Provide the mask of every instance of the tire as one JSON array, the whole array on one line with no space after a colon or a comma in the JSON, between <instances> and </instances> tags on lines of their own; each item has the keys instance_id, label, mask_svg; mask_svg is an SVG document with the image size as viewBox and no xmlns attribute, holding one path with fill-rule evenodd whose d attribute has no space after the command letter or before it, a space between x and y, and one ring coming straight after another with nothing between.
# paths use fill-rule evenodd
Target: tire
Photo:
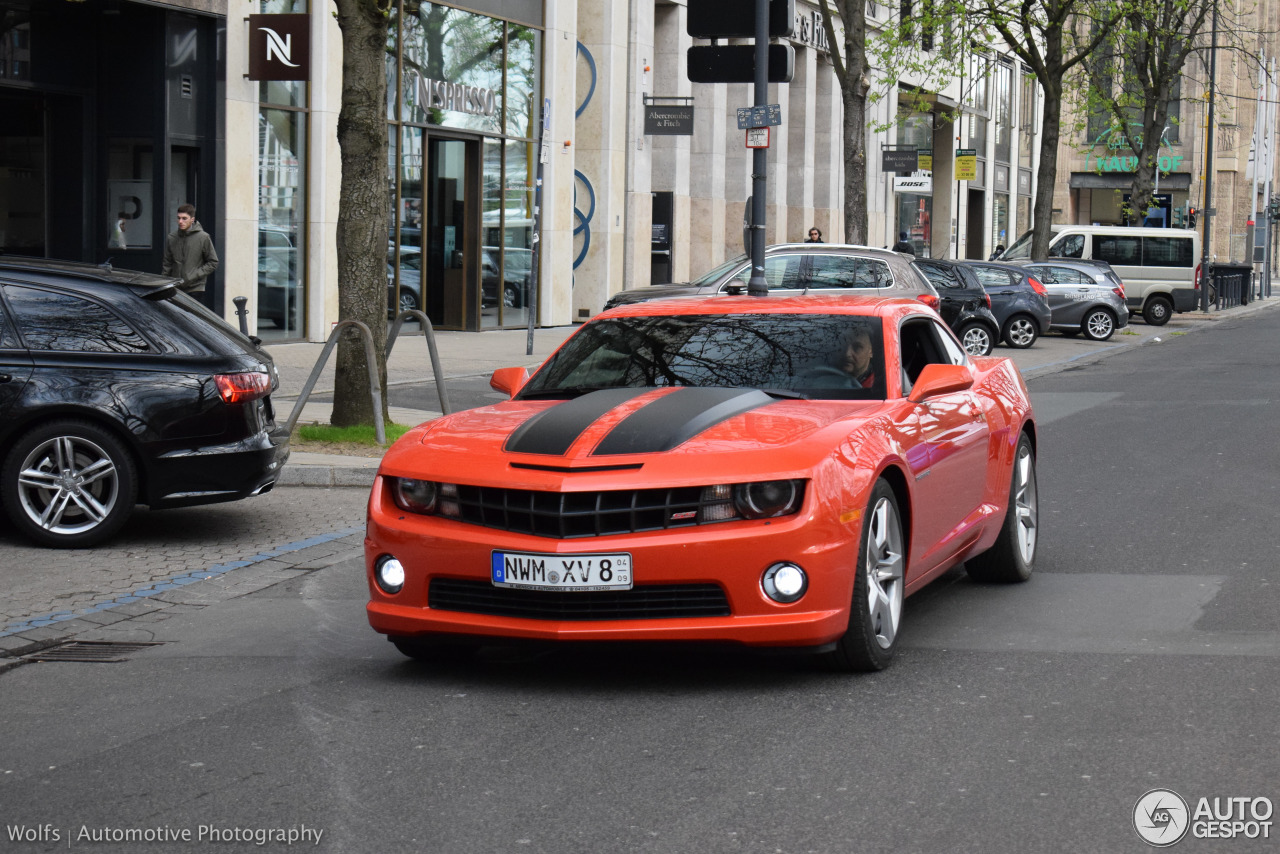
<instances>
[{"instance_id":1,"label":"tire","mask_svg":"<svg viewBox=\"0 0 1280 854\"><path fill-rule=\"evenodd\" d=\"M854 581L848 628L836 645L836 649L827 654L827 663L835 669L856 672L880 671L890 664L899 632L905 588L906 545L895 495L887 482L879 479L873 489L863 521Z\"/></svg>"},{"instance_id":2,"label":"tire","mask_svg":"<svg viewBox=\"0 0 1280 854\"><path fill-rule=\"evenodd\" d=\"M48 422L28 431L13 445L0 472L0 490L5 508L15 527L40 545L58 548L82 548L92 546L115 534L133 511L137 494L137 470L131 453L116 436L91 422L67 419Z\"/></svg>"},{"instance_id":3,"label":"tire","mask_svg":"<svg viewBox=\"0 0 1280 854\"><path fill-rule=\"evenodd\" d=\"M1024 432L1020 437L1016 448L1011 483L1009 505L997 540L989 550L966 561L965 566L968 575L975 581L986 583L1013 583L1027 581L1032 574L1038 538L1038 499L1034 452L1029 437Z\"/></svg>"},{"instance_id":4,"label":"tire","mask_svg":"<svg viewBox=\"0 0 1280 854\"><path fill-rule=\"evenodd\" d=\"M1034 345L1039 336L1038 326L1032 317L1020 314L1014 316L1007 321L1002 332L1002 338L1008 346L1017 349L1026 349Z\"/></svg>"},{"instance_id":5,"label":"tire","mask_svg":"<svg viewBox=\"0 0 1280 854\"><path fill-rule=\"evenodd\" d=\"M399 312L418 309L418 301L412 292L401 289L399 296Z\"/></svg>"},{"instance_id":6,"label":"tire","mask_svg":"<svg viewBox=\"0 0 1280 854\"><path fill-rule=\"evenodd\" d=\"M966 352L972 356L989 356L995 345L991 332L984 324L975 321L966 324L959 329L958 336Z\"/></svg>"},{"instance_id":7,"label":"tire","mask_svg":"<svg viewBox=\"0 0 1280 854\"><path fill-rule=\"evenodd\" d=\"M480 646L470 641L449 639L441 637L419 637L389 636L388 638L403 655L420 662L442 664L464 661L473 656Z\"/></svg>"},{"instance_id":8,"label":"tire","mask_svg":"<svg viewBox=\"0 0 1280 854\"><path fill-rule=\"evenodd\" d=\"M1116 319L1109 310L1098 308L1089 312L1084 318L1081 325L1081 332L1089 339L1095 341L1105 341L1111 338L1116 329Z\"/></svg>"},{"instance_id":9,"label":"tire","mask_svg":"<svg viewBox=\"0 0 1280 854\"><path fill-rule=\"evenodd\" d=\"M522 303L518 288L513 285L509 284L504 287L503 295L504 307L509 308L522 308Z\"/></svg>"},{"instance_id":10,"label":"tire","mask_svg":"<svg viewBox=\"0 0 1280 854\"><path fill-rule=\"evenodd\" d=\"M1147 300L1143 307L1142 314L1144 319L1148 325L1157 326L1165 325L1169 320L1173 312L1173 305L1167 297L1161 296L1153 296Z\"/></svg>"}]
</instances>

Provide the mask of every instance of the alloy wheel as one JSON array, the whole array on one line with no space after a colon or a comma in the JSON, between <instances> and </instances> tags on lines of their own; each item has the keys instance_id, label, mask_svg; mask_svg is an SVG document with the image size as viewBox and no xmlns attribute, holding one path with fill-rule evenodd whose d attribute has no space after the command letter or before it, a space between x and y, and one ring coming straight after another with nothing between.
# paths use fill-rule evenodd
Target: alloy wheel
<instances>
[{"instance_id":1,"label":"alloy wheel","mask_svg":"<svg viewBox=\"0 0 1280 854\"><path fill-rule=\"evenodd\" d=\"M887 649L893 645L901 618L904 594L904 551L901 525L892 502L882 497L873 508L866 546L867 602L871 625L880 648Z\"/></svg>"},{"instance_id":2,"label":"alloy wheel","mask_svg":"<svg viewBox=\"0 0 1280 854\"><path fill-rule=\"evenodd\" d=\"M115 507L119 494L119 474L115 463L107 452L94 442L80 436L56 436L37 445L22 462L18 477L18 497L23 510L32 522L51 533L62 535L83 533L101 524Z\"/></svg>"}]
</instances>

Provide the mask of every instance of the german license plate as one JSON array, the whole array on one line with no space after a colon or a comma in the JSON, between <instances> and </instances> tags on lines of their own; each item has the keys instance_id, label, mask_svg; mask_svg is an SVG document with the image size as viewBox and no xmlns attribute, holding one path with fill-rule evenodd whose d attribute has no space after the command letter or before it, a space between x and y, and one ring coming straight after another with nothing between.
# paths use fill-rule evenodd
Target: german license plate
<instances>
[{"instance_id":1,"label":"german license plate","mask_svg":"<svg viewBox=\"0 0 1280 854\"><path fill-rule=\"evenodd\" d=\"M626 553L608 554L551 555L547 554L496 552L492 553L491 579L495 586L531 590L582 591L626 590L632 588L631 555Z\"/></svg>"}]
</instances>

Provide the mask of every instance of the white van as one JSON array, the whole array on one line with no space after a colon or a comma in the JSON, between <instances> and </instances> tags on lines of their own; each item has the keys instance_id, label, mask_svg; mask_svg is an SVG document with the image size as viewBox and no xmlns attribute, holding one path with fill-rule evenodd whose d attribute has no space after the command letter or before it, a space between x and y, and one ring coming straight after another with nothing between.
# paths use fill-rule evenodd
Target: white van
<instances>
[{"instance_id":1,"label":"white van","mask_svg":"<svg viewBox=\"0 0 1280 854\"><path fill-rule=\"evenodd\" d=\"M1193 310L1199 305L1200 234L1191 229L1074 225L1054 225L1048 256L1103 261L1109 263L1125 285L1126 302L1131 314L1140 312L1149 325L1164 325L1173 313ZM1030 259L1032 232L1028 231L1001 255L1000 260Z\"/></svg>"}]
</instances>

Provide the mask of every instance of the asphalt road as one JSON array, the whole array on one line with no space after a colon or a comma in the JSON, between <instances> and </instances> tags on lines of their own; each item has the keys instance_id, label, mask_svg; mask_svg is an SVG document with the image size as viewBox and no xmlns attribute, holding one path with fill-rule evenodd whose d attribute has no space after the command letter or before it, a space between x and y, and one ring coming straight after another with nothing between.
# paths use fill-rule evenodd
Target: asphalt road
<instances>
[{"instance_id":1,"label":"asphalt road","mask_svg":"<svg viewBox=\"0 0 1280 854\"><path fill-rule=\"evenodd\" d=\"M956 570L907 602L901 655L886 672L861 678L822 672L799 660L712 649L589 646L555 651L489 649L467 666L434 668L409 662L366 627L359 559L340 559L254 592L141 625L128 620L103 629L101 637L164 642L118 664L32 663L0 674L0 851L267 851L285 844L199 841L200 828L321 831L321 851L536 852L1117 852L1149 850L1131 826L1135 802L1148 790L1166 786L1185 798L1280 797L1280 540L1277 536L1276 364L1280 364L1280 313L1268 312L1181 334L1029 380L1040 421L1041 550L1035 577L1024 586L980 587ZM1276 850L1272 840L1185 838L1174 850L1227 852ZM94 844L76 836L147 831L192 834L193 842ZM363 490L330 490L330 499L359 513ZM17 827L50 827L43 842L12 842Z\"/></svg>"}]
</instances>

